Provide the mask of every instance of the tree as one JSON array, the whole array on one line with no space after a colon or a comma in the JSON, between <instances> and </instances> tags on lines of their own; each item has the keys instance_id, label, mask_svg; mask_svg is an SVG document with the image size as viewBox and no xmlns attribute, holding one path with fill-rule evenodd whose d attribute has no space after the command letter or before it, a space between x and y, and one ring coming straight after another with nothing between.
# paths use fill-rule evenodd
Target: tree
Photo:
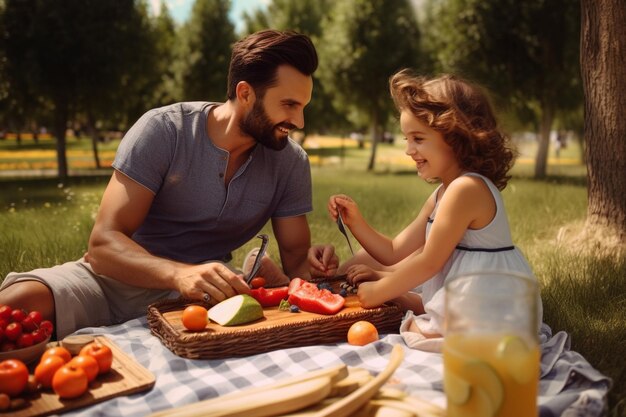
<instances>
[{"instance_id":1,"label":"tree","mask_svg":"<svg viewBox=\"0 0 626 417\"><path fill-rule=\"evenodd\" d=\"M404 67L417 67L421 57L419 43L420 36L414 14L409 3L404 0L355 0L350 2L336 2L322 26L324 34L320 47L320 77L327 88L332 89L335 93L337 107L345 110L352 109L361 117L368 117L373 147L367 170L374 170L377 144L382 136L384 127L392 110L392 105L389 95L388 79L395 72Z\"/></svg>"},{"instance_id":2,"label":"tree","mask_svg":"<svg viewBox=\"0 0 626 417\"><path fill-rule=\"evenodd\" d=\"M74 112L69 116L84 125L91 137L96 167L100 167L98 152L98 145L100 138L99 128L124 125L126 114L131 113L132 117L137 117L137 112L143 112L153 93L159 87L153 80L161 81L159 62L164 57L157 54L147 7L144 1L123 1L115 3L105 2L87 10L82 11L80 17L84 23L73 28L76 39L73 45L80 54L73 61L79 74L75 80Z\"/></svg>"},{"instance_id":3,"label":"tree","mask_svg":"<svg viewBox=\"0 0 626 417\"><path fill-rule=\"evenodd\" d=\"M536 156L535 177L540 178L546 175L547 161L550 133L557 113L580 105L582 99L578 61L579 47L580 13L579 2L571 0L528 0L521 3L515 0L448 0L442 3L435 0L429 5L431 10L429 42L443 70L462 74L487 86L498 95L499 100L515 111L523 119L533 121L540 133L539 149Z\"/></svg>"},{"instance_id":4,"label":"tree","mask_svg":"<svg viewBox=\"0 0 626 417\"><path fill-rule=\"evenodd\" d=\"M274 0L264 9L256 9L252 14L244 13L244 19L247 33L252 33L262 29L270 28L280 30L294 30L309 36L318 49L322 41L322 32L321 23L331 6L331 0ZM344 112L336 110L332 105L333 97L332 92L315 73L313 76L314 86L312 101L305 109L305 130L300 143L303 144L307 133L314 132L321 132L340 129L346 126L347 122Z\"/></svg>"},{"instance_id":5,"label":"tree","mask_svg":"<svg viewBox=\"0 0 626 417\"><path fill-rule=\"evenodd\" d=\"M230 8L230 0L195 0L190 19L182 28L181 37L182 46L178 62L182 63L180 71L180 82L183 100L204 100L208 98L218 101L226 98L227 76L232 48L235 38L234 27L228 16Z\"/></svg>"},{"instance_id":6,"label":"tree","mask_svg":"<svg viewBox=\"0 0 626 417\"><path fill-rule=\"evenodd\" d=\"M585 119L586 157L588 172L588 196L587 227L591 229L600 228L603 232L608 229L610 233L616 236L622 245L626 244L626 153L626 119L623 114L626 107L626 75L623 62L626 55L626 3L607 0L582 0L581 61L583 84L585 99Z\"/></svg>"},{"instance_id":7,"label":"tree","mask_svg":"<svg viewBox=\"0 0 626 417\"><path fill-rule=\"evenodd\" d=\"M21 102L21 107L27 109L32 97L36 97L38 102L52 103L52 131L55 136L59 177L64 178L68 175L65 131L72 116L83 112L88 118L99 113L110 112L119 107L123 101L114 93L123 91L125 86L133 77L128 71L137 47L144 46L131 41L142 37L137 32L142 30L141 18L133 0L119 0L115 2L105 2L98 0L73 0L62 2L39 0L6 0L4 17L7 24L4 32L5 52L10 68L8 73L12 91L21 91L16 96Z\"/></svg>"}]
</instances>

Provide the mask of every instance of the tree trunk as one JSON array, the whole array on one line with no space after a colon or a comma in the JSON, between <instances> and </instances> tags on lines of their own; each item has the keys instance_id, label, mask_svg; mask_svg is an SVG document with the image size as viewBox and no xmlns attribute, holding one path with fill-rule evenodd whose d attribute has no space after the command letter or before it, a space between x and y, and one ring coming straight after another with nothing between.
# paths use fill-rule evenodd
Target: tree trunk
<instances>
[{"instance_id":1,"label":"tree trunk","mask_svg":"<svg viewBox=\"0 0 626 417\"><path fill-rule=\"evenodd\" d=\"M96 169L100 169L101 167L98 150L98 131L92 118L94 117L88 116L87 121L87 129L92 142L92 147L96 168Z\"/></svg>"},{"instance_id":2,"label":"tree trunk","mask_svg":"<svg viewBox=\"0 0 626 417\"><path fill-rule=\"evenodd\" d=\"M535 167L535 178L540 179L545 177L547 172L547 163L550 139L550 135L554 117L554 112L553 107L544 103L541 107L541 112L540 135L539 145L536 156Z\"/></svg>"},{"instance_id":3,"label":"tree trunk","mask_svg":"<svg viewBox=\"0 0 626 417\"><path fill-rule=\"evenodd\" d=\"M55 110L54 132L56 140L57 161L58 167L58 177L63 180L68 177L68 170L66 152L66 132L68 116L67 107L57 102L57 107Z\"/></svg>"},{"instance_id":4,"label":"tree trunk","mask_svg":"<svg viewBox=\"0 0 626 417\"><path fill-rule=\"evenodd\" d=\"M585 152L588 175L588 196L587 229L607 228L614 233L622 244L626 242L626 120L623 113L626 108L626 20L626 1L617 2L610 0L582 0L581 5L582 18L581 39L581 65L585 103L584 129L586 145Z\"/></svg>"},{"instance_id":5,"label":"tree trunk","mask_svg":"<svg viewBox=\"0 0 626 417\"><path fill-rule=\"evenodd\" d=\"M377 151L378 137L378 115L376 111L372 112L371 128L371 138L372 146L370 158L367 169L369 171L373 171L375 168L376 155Z\"/></svg>"}]
</instances>

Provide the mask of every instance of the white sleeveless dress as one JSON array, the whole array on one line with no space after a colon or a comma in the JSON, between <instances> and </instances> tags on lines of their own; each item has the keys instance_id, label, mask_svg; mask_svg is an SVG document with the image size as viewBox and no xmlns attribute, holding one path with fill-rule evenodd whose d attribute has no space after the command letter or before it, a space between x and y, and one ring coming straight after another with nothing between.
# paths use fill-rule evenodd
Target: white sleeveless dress
<instances>
[{"instance_id":1,"label":"white sleeveless dress","mask_svg":"<svg viewBox=\"0 0 626 417\"><path fill-rule=\"evenodd\" d=\"M518 248L513 245L507 216L501 194L493 182L484 176L476 173L465 173L464 175L481 178L488 186L496 203L496 214L492 221L483 228L474 230L468 229L441 271L415 290L421 293L425 314L417 316L410 312L404 318L400 330L407 343L410 347L409 338L413 342L422 340L421 336L417 336L417 341L413 335L406 335L402 332L418 331L425 335L442 335L444 322L444 284L453 277L462 274L479 271L506 271L519 272L530 276L534 276L528 263ZM427 240L432 224L436 219L439 202L437 200L435 207L429 218L426 231ZM438 350L439 341L433 345L427 342L432 347L424 346L425 350ZM539 323L543 319L541 306L539 312ZM438 196L439 187L434 193Z\"/></svg>"}]
</instances>

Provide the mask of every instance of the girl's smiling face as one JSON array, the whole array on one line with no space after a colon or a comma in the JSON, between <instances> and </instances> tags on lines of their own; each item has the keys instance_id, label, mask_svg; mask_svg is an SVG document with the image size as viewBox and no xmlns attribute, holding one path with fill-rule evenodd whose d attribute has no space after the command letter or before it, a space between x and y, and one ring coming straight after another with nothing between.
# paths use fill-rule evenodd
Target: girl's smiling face
<instances>
[{"instance_id":1,"label":"girl's smiling face","mask_svg":"<svg viewBox=\"0 0 626 417\"><path fill-rule=\"evenodd\" d=\"M419 176L426 180L439 178L446 185L459 176L462 171L460 168L453 150L451 146L446 143L441 133L431 128L422 122L417 118L408 110L402 110L400 116L400 126L406 141L406 149L405 153L415 161L417 170Z\"/></svg>"}]
</instances>

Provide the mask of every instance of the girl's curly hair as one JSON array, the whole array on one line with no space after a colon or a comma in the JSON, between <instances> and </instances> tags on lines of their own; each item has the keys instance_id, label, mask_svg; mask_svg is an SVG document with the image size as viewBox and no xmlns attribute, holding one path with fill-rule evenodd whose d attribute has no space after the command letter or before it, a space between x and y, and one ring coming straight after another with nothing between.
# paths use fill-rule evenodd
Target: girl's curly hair
<instances>
[{"instance_id":1,"label":"girl's curly hair","mask_svg":"<svg viewBox=\"0 0 626 417\"><path fill-rule=\"evenodd\" d=\"M498 129L497 122L487 95L480 87L452 75L444 75L431 79L416 75L407 68L390 77L390 91L396 107L400 111L407 110L422 122L443 135L444 139L452 148L462 169L484 175L494 183L499 190L503 190L511 176L507 174L513 164L516 154L510 143L510 138Z\"/></svg>"}]
</instances>

